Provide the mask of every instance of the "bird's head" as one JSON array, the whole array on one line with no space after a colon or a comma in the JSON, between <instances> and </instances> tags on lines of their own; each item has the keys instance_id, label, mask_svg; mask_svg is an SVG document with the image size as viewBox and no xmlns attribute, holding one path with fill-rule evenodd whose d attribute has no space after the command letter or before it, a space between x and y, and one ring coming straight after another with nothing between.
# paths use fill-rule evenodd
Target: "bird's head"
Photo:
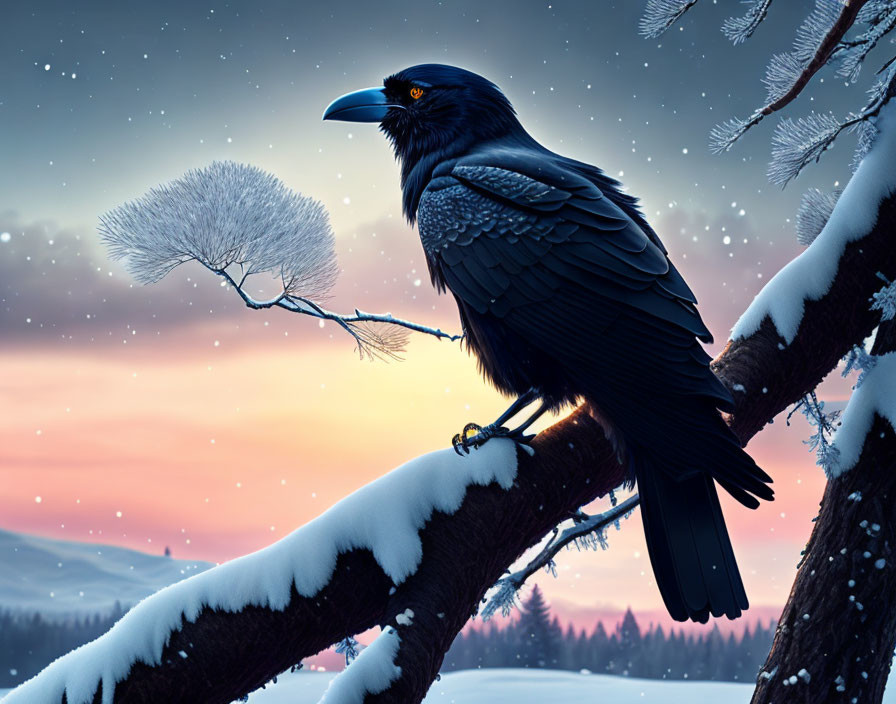
<instances>
[{"instance_id":1,"label":"bird's head","mask_svg":"<svg viewBox=\"0 0 896 704\"><path fill-rule=\"evenodd\" d=\"M462 153L478 142L495 139L521 128L509 101L495 85L481 76L461 68L438 64L421 64L403 70L386 78L382 86L349 93L330 103L322 119L380 123L380 128L389 138L404 170L408 170L427 155L448 158Z\"/></svg>"}]
</instances>

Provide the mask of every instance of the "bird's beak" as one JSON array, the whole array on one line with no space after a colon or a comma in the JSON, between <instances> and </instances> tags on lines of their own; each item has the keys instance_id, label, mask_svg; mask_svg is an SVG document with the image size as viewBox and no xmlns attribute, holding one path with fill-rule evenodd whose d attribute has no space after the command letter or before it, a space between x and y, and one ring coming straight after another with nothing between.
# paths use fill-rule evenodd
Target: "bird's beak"
<instances>
[{"instance_id":1,"label":"bird's beak","mask_svg":"<svg viewBox=\"0 0 896 704\"><path fill-rule=\"evenodd\" d=\"M403 106L390 103L386 98L383 87L375 87L352 92L342 96L331 103L324 112L323 120L334 120L360 122L381 122L386 116L389 109L393 107L403 108Z\"/></svg>"}]
</instances>

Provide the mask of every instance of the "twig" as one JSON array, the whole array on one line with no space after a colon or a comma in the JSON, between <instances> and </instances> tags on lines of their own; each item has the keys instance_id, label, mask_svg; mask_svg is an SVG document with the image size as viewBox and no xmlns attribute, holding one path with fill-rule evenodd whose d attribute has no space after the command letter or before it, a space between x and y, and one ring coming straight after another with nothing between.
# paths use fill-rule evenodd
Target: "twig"
<instances>
[{"instance_id":1,"label":"twig","mask_svg":"<svg viewBox=\"0 0 896 704\"><path fill-rule=\"evenodd\" d=\"M258 310L275 307L321 319L335 322L348 332L355 340L362 353L371 353L369 333L358 327L356 323L377 323L393 325L413 331L428 334L437 338L452 341L463 339L464 335L447 333L438 328L434 328L395 317L390 314L374 314L355 309L354 315L342 315L325 309L307 298L290 294L285 290L275 297L265 300L256 300L242 288L247 276L239 282L226 270L212 267L205 264L206 268L225 279L236 291L247 307ZM375 350L394 356L388 349Z\"/></svg>"},{"instance_id":2,"label":"twig","mask_svg":"<svg viewBox=\"0 0 896 704\"><path fill-rule=\"evenodd\" d=\"M555 527L551 538L537 556L530 561L525 567L500 579L496 585L498 590L483 611L483 619L488 620L499 608L506 615L509 611L515 595L527 580L538 571L545 568L552 569L553 559L559 551L573 542L587 538L625 517L640 504L639 494L635 494L607 511L590 516L579 511L574 518L576 523L560 532L559 527ZM604 544L602 537L598 541Z\"/></svg>"}]
</instances>

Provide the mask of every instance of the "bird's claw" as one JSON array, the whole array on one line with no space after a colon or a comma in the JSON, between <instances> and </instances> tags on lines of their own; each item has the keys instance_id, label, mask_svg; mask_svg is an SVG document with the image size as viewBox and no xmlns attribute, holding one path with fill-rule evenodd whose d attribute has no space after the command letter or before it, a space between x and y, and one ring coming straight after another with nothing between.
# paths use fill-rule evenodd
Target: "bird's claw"
<instances>
[{"instance_id":1,"label":"bird's claw","mask_svg":"<svg viewBox=\"0 0 896 704\"><path fill-rule=\"evenodd\" d=\"M486 440L482 439L479 443L474 440L482 433L484 429L476 423L467 423L461 432L455 435L452 440L452 444L455 451L458 455L469 454L470 447L476 447Z\"/></svg>"},{"instance_id":2,"label":"bird's claw","mask_svg":"<svg viewBox=\"0 0 896 704\"><path fill-rule=\"evenodd\" d=\"M477 448L483 445L490 439L496 437L506 437L517 443L526 444L536 436L516 433L503 426L498 426L491 424L483 427L475 423L468 423L463 430L452 438L452 445L457 455L469 454L470 448Z\"/></svg>"}]
</instances>

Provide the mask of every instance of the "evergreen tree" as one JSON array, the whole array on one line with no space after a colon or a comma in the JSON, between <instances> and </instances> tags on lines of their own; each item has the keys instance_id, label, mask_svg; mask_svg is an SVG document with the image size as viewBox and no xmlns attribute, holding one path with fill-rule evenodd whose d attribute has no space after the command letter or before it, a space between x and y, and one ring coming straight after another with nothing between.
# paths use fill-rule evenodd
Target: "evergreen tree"
<instances>
[{"instance_id":1,"label":"evergreen tree","mask_svg":"<svg viewBox=\"0 0 896 704\"><path fill-rule=\"evenodd\" d=\"M618 656L616 667L616 672L627 676L633 674L641 654L642 638L637 621L630 607L628 607L624 615L623 620L617 628L618 650Z\"/></svg>"},{"instance_id":2,"label":"evergreen tree","mask_svg":"<svg viewBox=\"0 0 896 704\"><path fill-rule=\"evenodd\" d=\"M519 645L520 665L524 667L556 667L559 647L558 637L550 619L549 608L538 585L535 585L529 597L521 606L521 616L517 626Z\"/></svg>"}]
</instances>

